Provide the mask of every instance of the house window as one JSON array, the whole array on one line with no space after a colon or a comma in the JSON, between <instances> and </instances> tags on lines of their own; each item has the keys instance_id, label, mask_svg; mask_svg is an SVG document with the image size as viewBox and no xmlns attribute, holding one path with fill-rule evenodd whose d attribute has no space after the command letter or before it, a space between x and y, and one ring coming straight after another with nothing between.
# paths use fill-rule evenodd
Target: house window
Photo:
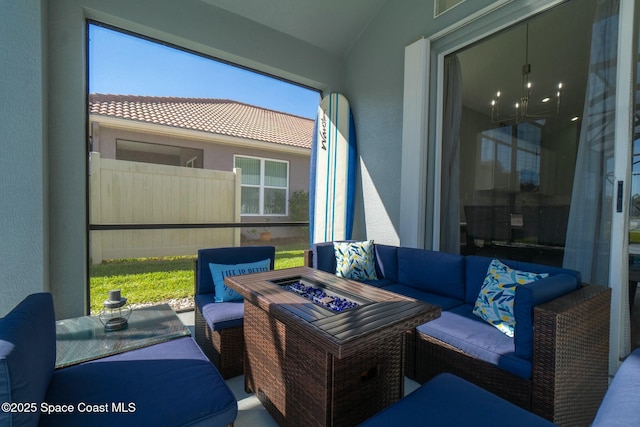
<instances>
[{"instance_id":1,"label":"house window","mask_svg":"<svg viewBox=\"0 0 640 427\"><path fill-rule=\"evenodd\" d=\"M242 169L241 215L287 215L288 174L289 164L285 161L243 156L235 156L235 167Z\"/></svg>"},{"instance_id":2,"label":"house window","mask_svg":"<svg viewBox=\"0 0 640 427\"><path fill-rule=\"evenodd\" d=\"M434 17L437 17L443 13L446 12L464 1L465 0L434 0Z\"/></svg>"},{"instance_id":3,"label":"house window","mask_svg":"<svg viewBox=\"0 0 640 427\"><path fill-rule=\"evenodd\" d=\"M121 160L177 166L196 168L203 168L203 150L191 148L126 140L116 139L116 159Z\"/></svg>"},{"instance_id":4,"label":"house window","mask_svg":"<svg viewBox=\"0 0 640 427\"><path fill-rule=\"evenodd\" d=\"M530 123L522 123L514 126L504 126L483 131L479 135L480 143L478 149L478 157L475 178L475 190L489 190L500 189L514 191L538 191L540 182L541 127Z\"/></svg>"}]
</instances>

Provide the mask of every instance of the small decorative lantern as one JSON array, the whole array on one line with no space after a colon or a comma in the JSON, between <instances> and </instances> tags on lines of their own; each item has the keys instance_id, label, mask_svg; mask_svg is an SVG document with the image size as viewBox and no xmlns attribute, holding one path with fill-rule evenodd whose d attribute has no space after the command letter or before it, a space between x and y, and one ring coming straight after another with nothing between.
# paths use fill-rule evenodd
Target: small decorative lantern
<instances>
[{"instance_id":1,"label":"small decorative lantern","mask_svg":"<svg viewBox=\"0 0 640 427\"><path fill-rule=\"evenodd\" d=\"M104 307L98 316L106 331L114 331L123 329L128 326L128 319L131 314L131 307L126 304L128 299L121 297L121 290L109 290L109 299L104 301Z\"/></svg>"}]
</instances>

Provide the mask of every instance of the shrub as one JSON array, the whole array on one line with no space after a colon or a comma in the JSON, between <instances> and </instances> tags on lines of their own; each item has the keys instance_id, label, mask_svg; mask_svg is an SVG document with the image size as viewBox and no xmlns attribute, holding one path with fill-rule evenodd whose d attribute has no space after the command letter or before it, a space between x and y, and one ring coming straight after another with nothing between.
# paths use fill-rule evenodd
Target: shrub
<instances>
[{"instance_id":1,"label":"shrub","mask_svg":"<svg viewBox=\"0 0 640 427\"><path fill-rule=\"evenodd\" d=\"M308 221L309 217L309 193L304 190L298 190L293 193L289 201L290 205L290 214L291 220L296 221Z\"/></svg>"}]
</instances>

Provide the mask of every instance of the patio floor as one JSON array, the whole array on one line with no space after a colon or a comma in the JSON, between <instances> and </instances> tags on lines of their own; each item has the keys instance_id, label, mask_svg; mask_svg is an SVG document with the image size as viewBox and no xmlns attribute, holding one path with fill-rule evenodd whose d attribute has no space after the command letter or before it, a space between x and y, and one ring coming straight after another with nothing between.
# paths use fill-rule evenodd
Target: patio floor
<instances>
[{"instance_id":1,"label":"patio floor","mask_svg":"<svg viewBox=\"0 0 640 427\"><path fill-rule=\"evenodd\" d=\"M234 424L235 427L277 427L278 425L264 408L254 394L249 394L244 391L244 376L237 376L226 381L238 401L238 416ZM183 323L190 329L193 336L195 323L193 310L177 314ZM405 395L417 388L419 384L405 377Z\"/></svg>"}]
</instances>

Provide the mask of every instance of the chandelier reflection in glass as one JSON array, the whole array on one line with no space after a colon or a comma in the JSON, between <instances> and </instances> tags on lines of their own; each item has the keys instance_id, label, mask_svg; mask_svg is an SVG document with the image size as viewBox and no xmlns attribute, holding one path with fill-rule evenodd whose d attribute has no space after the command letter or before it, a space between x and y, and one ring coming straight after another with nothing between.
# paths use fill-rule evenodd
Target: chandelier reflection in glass
<instances>
[{"instance_id":1,"label":"chandelier reflection in glass","mask_svg":"<svg viewBox=\"0 0 640 427\"><path fill-rule=\"evenodd\" d=\"M531 65L528 58L529 52L529 23L526 24L525 47L525 63L522 67L522 79L521 96L514 106L513 114L501 115L501 91L496 92L496 98L491 101L491 119L492 123L514 122L517 124L526 120L534 120L553 116L558 114L560 110L561 98L563 85L560 81L557 85L555 100L554 103L552 97L544 97L540 102L545 106L539 111L532 111L530 107L532 96L532 83L529 77L531 70Z\"/></svg>"}]
</instances>

